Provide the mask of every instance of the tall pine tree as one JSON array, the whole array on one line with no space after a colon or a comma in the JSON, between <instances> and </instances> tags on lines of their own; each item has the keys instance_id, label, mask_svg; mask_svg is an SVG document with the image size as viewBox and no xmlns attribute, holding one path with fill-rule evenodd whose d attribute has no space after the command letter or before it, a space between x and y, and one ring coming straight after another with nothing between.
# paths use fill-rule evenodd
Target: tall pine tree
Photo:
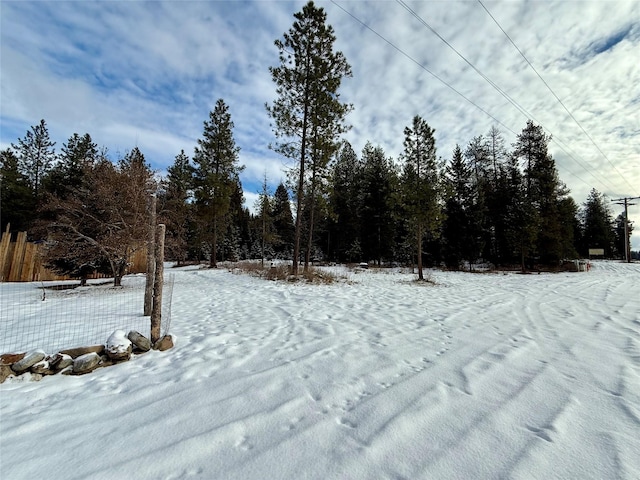
<instances>
[{"instance_id":1,"label":"tall pine tree","mask_svg":"<svg viewBox=\"0 0 640 480\"><path fill-rule=\"evenodd\" d=\"M216 103L214 110L209 114L209 120L204 122L204 129L203 138L198 140L198 145L195 149L194 160L195 165L194 182L195 199L198 213L198 219L203 242L209 243L210 267L217 267L218 236L220 231L224 231L222 223L225 215L230 207L230 201L239 173L244 167L239 165L238 160L239 149L236 145L233 135L233 125L228 107L223 100L219 99Z\"/></svg>"},{"instance_id":2,"label":"tall pine tree","mask_svg":"<svg viewBox=\"0 0 640 480\"><path fill-rule=\"evenodd\" d=\"M277 139L275 150L288 158L294 159L297 164L295 171L297 178L295 189L296 211L292 273L297 275L302 231L302 220L305 203L306 169L309 164L318 166L329 157L338 135L344 131L343 121L351 106L342 103L338 92L342 79L351 75L351 69L342 53L334 51L333 45L336 39L333 28L326 24L326 12L310 1L303 7L302 11L294 14L295 21L282 40L276 40L275 44L279 51L279 67L269 67L278 97L266 110L274 122L273 128Z\"/></svg>"},{"instance_id":3,"label":"tall pine tree","mask_svg":"<svg viewBox=\"0 0 640 480\"><path fill-rule=\"evenodd\" d=\"M44 119L42 119L39 125L32 126L30 131L27 132L24 138L18 140L18 145L11 144L14 151L15 151L19 161L19 168L21 172L27 179L35 197L38 202L41 200L43 180L51 168L56 158L54 147L55 143L50 140L49 133Z\"/></svg>"},{"instance_id":4,"label":"tall pine tree","mask_svg":"<svg viewBox=\"0 0 640 480\"><path fill-rule=\"evenodd\" d=\"M411 127L406 127L404 131L405 137L403 154L404 166L402 178L403 201L413 234L417 258L418 274L419 280L424 280L423 269L423 242L425 238L429 239L439 235L441 221L440 188L439 174L436 159L436 151L434 131L423 118L416 115L413 120Z\"/></svg>"}]
</instances>

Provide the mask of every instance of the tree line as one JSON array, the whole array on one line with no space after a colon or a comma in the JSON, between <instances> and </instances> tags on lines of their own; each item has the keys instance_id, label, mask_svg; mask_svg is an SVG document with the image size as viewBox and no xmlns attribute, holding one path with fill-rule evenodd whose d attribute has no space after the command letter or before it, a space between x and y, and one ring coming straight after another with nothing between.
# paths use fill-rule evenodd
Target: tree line
<instances>
[{"instance_id":1,"label":"tree line","mask_svg":"<svg viewBox=\"0 0 640 480\"><path fill-rule=\"evenodd\" d=\"M349 128L344 119L354 106L341 102L339 88L343 79L352 75L343 53L334 51L335 35L323 9L310 2L294 15L293 27L274 43L279 53L279 65L269 68L278 98L266 106L276 140L270 147L293 162L286 181L270 192L266 175L253 213L243 205L239 151L233 135L234 126L227 104L220 98L209 115L191 158L181 150L163 178L157 177L137 146L114 161L109 159L106 148L98 148L89 134L73 134L57 153L43 120L1 153L2 228L28 231L31 239L45 244L47 266L61 273L82 277L95 269L109 271L117 280L124 274L129 255L147 239L150 195L156 195L159 220L167 225L167 258L182 262L207 260L212 268L220 261L254 258L291 260L294 275L300 262L306 268L315 260L342 262L374 261L379 264L416 264L421 278L423 265L444 265L455 270L482 260L497 265L519 265L523 270L537 265L556 266L563 260L587 256L589 248L603 248L607 258L624 256L624 217L614 219L606 197L594 189L579 207L557 174L555 161L548 151L549 138L541 127L529 121L509 149L497 127L454 149L447 159L437 155L434 129L418 114L404 130L403 152L395 160L369 141L359 155L342 136Z\"/></svg>"}]
</instances>

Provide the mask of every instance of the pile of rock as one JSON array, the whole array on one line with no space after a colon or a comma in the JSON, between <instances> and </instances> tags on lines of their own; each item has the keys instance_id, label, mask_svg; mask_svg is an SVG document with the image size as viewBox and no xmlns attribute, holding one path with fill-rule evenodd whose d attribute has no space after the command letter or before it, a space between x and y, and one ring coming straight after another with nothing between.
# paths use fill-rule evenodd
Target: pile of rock
<instances>
[{"instance_id":1,"label":"pile of rock","mask_svg":"<svg viewBox=\"0 0 640 480\"><path fill-rule=\"evenodd\" d=\"M115 330L104 345L74 348L60 351L53 355L48 355L42 350L35 350L27 353L11 354L4 354L0 356L0 383L10 376L20 375L30 371L32 379L39 380L42 376L58 374L67 375L80 375L88 373L98 368L108 366L129 360L132 355L145 353L152 349L162 351L173 348L173 337L169 335L164 336L152 345L150 340L143 335L136 331L130 331L126 336L122 330Z\"/></svg>"}]
</instances>

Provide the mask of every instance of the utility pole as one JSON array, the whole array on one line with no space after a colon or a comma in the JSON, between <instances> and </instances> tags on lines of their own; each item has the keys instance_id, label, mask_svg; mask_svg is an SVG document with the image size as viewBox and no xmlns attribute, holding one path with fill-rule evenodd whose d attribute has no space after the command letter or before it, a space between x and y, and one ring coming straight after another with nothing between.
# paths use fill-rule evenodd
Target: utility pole
<instances>
[{"instance_id":1,"label":"utility pole","mask_svg":"<svg viewBox=\"0 0 640 480\"><path fill-rule=\"evenodd\" d=\"M619 205L624 205L624 224L625 246L625 261L630 264L631 260L629 238L629 231L628 208L629 205L637 205L633 203L627 203L631 200L640 199L640 197L624 197L617 199L612 199L611 201Z\"/></svg>"}]
</instances>

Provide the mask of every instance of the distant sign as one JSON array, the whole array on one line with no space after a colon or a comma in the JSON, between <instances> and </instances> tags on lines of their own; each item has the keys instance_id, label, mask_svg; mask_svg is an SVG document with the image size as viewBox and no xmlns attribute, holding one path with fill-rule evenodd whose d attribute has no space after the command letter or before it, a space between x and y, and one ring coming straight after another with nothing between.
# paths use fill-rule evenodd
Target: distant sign
<instances>
[{"instance_id":1,"label":"distant sign","mask_svg":"<svg viewBox=\"0 0 640 480\"><path fill-rule=\"evenodd\" d=\"M589 255L600 256L604 256L604 249L602 248L590 248L589 251Z\"/></svg>"}]
</instances>

